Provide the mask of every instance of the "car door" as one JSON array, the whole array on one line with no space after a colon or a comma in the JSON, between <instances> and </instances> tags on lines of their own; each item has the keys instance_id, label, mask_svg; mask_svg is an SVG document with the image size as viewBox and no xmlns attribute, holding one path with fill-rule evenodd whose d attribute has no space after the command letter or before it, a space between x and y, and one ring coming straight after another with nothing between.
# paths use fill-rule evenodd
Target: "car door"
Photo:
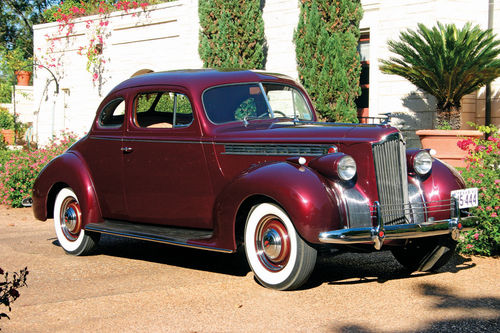
<instances>
[{"instance_id":1,"label":"car door","mask_svg":"<svg viewBox=\"0 0 500 333\"><path fill-rule=\"evenodd\" d=\"M208 173L200 129L186 90L178 87L165 87L161 88L139 88L135 93L132 102L132 116L129 120L126 133L123 140L124 158L125 191L129 220L138 222L195 228L211 228L213 197L211 184Z\"/></svg>"},{"instance_id":2,"label":"car door","mask_svg":"<svg viewBox=\"0 0 500 333\"><path fill-rule=\"evenodd\" d=\"M127 212L123 184L123 168L122 137L125 126L125 114L126 96L122 94L117 94L110 97L99 110L93 127L81 151L88 166L93 180L103 217L110 219L123 219L127 217Z\"/></svg>"}]
</instances>

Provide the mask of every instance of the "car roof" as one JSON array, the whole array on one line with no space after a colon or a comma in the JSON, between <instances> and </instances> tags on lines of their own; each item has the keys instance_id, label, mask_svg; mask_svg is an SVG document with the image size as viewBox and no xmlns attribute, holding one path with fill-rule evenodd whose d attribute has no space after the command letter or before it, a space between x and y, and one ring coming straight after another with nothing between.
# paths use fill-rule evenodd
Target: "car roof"
<instances>
[{"instance_id":1,"label":"car roof","mask_svg":"<svg viewBox=\"0 0 500 333\"><path fill-rule=\"evenodd\" d=\"M218 85L245 82L275 81L285 83L295 83L291 77L281 74L271 73L255 70L232 70L210 69L189 69L185 70L179 70L158 72L154 72L136 76L124 81L111 90L110 94L120 90L135 87L149 85L178 85L183 86L189 89L195 89L201 91L209 87Z\"/></svg>"}]
</instances>

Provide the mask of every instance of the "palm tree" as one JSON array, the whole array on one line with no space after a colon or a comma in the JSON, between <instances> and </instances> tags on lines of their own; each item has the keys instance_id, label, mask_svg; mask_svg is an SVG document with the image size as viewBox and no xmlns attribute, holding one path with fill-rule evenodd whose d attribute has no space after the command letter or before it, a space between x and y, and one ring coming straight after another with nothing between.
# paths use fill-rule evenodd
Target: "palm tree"
<instances>
[{"instance_id":1,"label":"palm tree","mask_svg":"<svg viewBox=\"0 0 500 333\"><path fill-rule=\"evenodd\" d=\"M380 68L382 72L401 76L407 79L416 86L434 96L437 100L437 115L436 122L438 128L449 124L452 129L459 129L461 124L460 117L461 100L463 96L473 92L500 76L500 61L498 57L500 53L500 42L490 30L481 30L478 25L472 27L471 23L465 24L463 28L459 29L453 24L444 25L439 23L430 29L422 24L418 24L418 29L414 31L410 29L400 34L400 41L388 41L389 50L400 57L391 57L387 60L382 60Z\"/></svg>"}]
</instances>

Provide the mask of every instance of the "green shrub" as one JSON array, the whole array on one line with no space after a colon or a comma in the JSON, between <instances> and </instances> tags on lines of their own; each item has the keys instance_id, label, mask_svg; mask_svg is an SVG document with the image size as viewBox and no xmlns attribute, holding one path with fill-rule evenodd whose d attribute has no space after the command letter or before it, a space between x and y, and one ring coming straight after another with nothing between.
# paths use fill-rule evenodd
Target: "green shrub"
<instances>
[{"instance_id":1,"label":"green shrub","mask_svg":"<svg viewBox=\"0 0 500 333\"><path fill-rule=\"evenodd\" d=\"M0 107L0 129L14 129L15 124L13 115L11 114L10 113L6 108Z\"/></svg>"},{"instance_id":2,"label":"green shrub","mask_svg":"<svg viewBox=\"0 0 500 333\"><path fill-rule=\"evenodd\" d=\"M302 0L298 26L294 36L296 47L296 56L300 80L310 95L317 110L322 117L329 121L350 122L357 122L357 108L354 100L360 95L359 81L361 70L360 61L357 49L358 41L360 36L359 25L363 13L360 1L344 0Z\"/></svg>"},{"instance_id":3,"label":"green shrub","mask_svg":"<svg viewBox=\"0 0 500 333\"><path fill-rule=\"evenodd\" d=\"M489 139L464 139L458 143L460 148L467 151L468 155L466 159L466 168L460 171L468 187L477 187L479 191L478 207L471 209L472 213L480 218L480 223L476 229L465 234L464 239L459 242L459 250L463 253L469 254L490 255L498 254L500 249L500 147L500 136L495 126L474 126L484 133L490 134Z\"/></svg>"},{"instance_id":4,"label":"green shrub","mask_svg":"<svg viewBox=\"0 0 500 333\"><path fill-rule=\"evenodd\" d=\"M199 2L199 17L201 26L199 52L206 68L256 69L263 69L265 62L265 54L264 47L265 43L264 24L260 0L206 0Z\"/></svg>"},{"instance_id":5,"label":"green shrub","mask_svg":"<svg viewBox=\"0 0 500 333\"><path fill-rule=\"evenodd\" d=\"M0 165L0 204L10 205L13 207L22 207L22 199L30 197L34 181L44 166L54 158L62 153L77 140L74 134L63 133L61 138L52 140L49 145L41 149L30 151L23 151L13 152L9 154L0 154L0 159L6 159L6 161Z\"/></svg>"}]
</instances>

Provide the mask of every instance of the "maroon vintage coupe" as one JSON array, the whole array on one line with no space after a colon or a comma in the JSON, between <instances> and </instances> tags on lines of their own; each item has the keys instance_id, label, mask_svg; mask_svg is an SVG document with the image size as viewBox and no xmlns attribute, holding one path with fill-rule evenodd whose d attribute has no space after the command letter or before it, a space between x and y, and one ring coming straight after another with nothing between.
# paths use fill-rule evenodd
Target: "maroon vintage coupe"
<instances>
[{"instance_id":1,"label":"maroon vintage coupe","mask_svg":"<svg viewBox=\"0 0 500 333\"><path fill-rule=\"evenodd\" d=\"M68 254L83 255L92 251L103 233L207 250L231 253L243 245L250 266L256 277L264 286L281 290L298 288L308 279L315 265L318 250L332 248L373 250L390 249L398 261L409 270L429 271L441 267L451 256L460 230L472 226L477 219L469 215L467 208L477 205L477 189L465 189L464 181L454 169L434 158L425 150L407 150L399 130L386 125L343 124L318 122L311 102L303 88L286 76L253 71L187 70L147 74L129 79L112 90L100 105L89 133L62 155L50 162L40 174L33 187L33 207L35 216L42 221L53 217L59 243Z\"/></svg>"}]
</instances>

